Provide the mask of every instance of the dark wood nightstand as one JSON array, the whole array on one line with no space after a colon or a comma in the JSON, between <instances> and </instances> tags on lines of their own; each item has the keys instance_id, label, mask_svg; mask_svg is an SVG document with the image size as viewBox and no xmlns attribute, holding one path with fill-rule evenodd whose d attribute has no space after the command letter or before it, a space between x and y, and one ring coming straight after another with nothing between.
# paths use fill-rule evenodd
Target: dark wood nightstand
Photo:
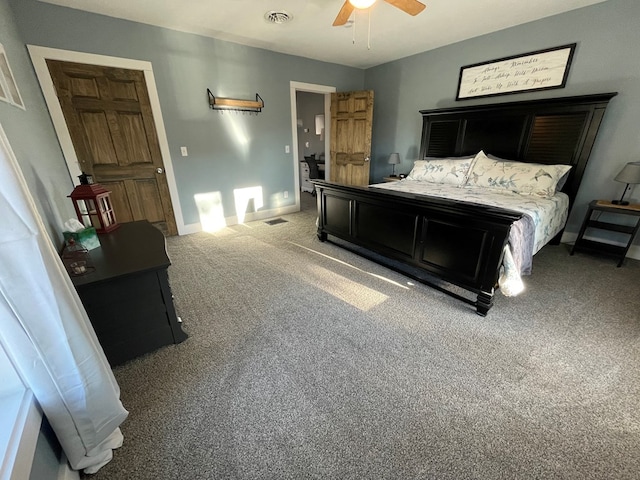
<instances>
[{"instance_id":1,"label":"dark wood nightstand","mask_svg":"<svg viewBox=\"0 0 640 480\"><path fill-rule=\"evenodd\" d=\"M609 201L603 200L594 200L590 204L586 215L577 238L571 250L570 255L573 255L575 251L585 250L608 254L620 258L617 267L622 265L629 249L640 227L640 204L620 205L613 204ZM587 240L583 238L585 233L588 228L592 228L622 233L628 235L628 241L625 246L621 246L593 240ZM635 225L624 225L608 222L599 221L599 217L601 212L611 213L621 215L630 215L636 217L636 221ZM598 212L594 219L592 217L594 212Z\"/></svg>"}]
</instances>

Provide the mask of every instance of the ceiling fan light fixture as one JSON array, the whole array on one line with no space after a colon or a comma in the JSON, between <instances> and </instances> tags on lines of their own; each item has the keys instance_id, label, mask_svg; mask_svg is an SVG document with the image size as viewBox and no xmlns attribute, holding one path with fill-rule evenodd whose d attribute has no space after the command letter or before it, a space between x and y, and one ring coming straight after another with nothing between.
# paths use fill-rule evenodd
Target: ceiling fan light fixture
<instances>
[{"instance_id":1,"label":"ceiling fan light fixture","mask_svg":"<svg viewBox=\"0 0 640 480\"><path fill-rule=\"evenodd\" d=\"M356 8L361 9L366 9L372 6L376 1L377 0L348 0L351 5Z\"/></svg>"}]
</instances>

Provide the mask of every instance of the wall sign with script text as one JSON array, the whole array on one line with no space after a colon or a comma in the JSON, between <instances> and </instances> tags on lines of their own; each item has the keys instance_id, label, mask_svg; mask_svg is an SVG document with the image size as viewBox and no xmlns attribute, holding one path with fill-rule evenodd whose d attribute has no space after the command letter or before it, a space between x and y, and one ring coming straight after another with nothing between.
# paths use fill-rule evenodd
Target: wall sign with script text
<instances>
[{"instance_id":1,"label":"wall sign with script text","mask_svg":"<svg viewBox=\"0 0 640 480\"><path fill-rule=\"evenodd\" d=\"M461 67L458 89L456 100L475 98L516 93L538 90L553 89L565 87L572 58L576 47L576 43L562 46L499 59Z\"/></svg>"}]
</instances>

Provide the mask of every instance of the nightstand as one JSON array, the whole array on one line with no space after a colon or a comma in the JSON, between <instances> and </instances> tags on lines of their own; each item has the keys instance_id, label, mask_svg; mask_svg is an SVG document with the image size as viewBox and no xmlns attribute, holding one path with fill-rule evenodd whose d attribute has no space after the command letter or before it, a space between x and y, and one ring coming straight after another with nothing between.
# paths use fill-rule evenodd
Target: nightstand
<instances>
[{"instance_id":1,"label":"nightstand","mask_svg":"<svg viewBox=\"0 0 640 480\"><path fill-rule=\"evenodd\" d=\"M608 254L619 258L617 268L623 264L625 257L640 227L640 204L620 205L613 204L609 201L603 200L594 200L590 204L586 215L577 238L571 250L570 255L573 255L576 250L585 250ZM585 233L588 228L598 229L622 233L628 235L628 241L625 246L621 246L593 240L587 240L583 238ZM599 216L603 212L621 215L630 215L635 217L636 225L622 225L610 222L604 222L599 220ZM594 211L596 214L594 218Z\"/></svg>"}]
</instances>

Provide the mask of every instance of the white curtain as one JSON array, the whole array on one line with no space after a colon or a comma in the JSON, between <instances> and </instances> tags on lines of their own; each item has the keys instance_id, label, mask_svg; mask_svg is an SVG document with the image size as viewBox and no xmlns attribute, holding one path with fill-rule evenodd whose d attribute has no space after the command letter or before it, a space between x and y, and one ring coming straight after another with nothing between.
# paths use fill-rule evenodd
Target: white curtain
<instances>
[{"instance_id":1,"label":"white curtain","mask_svg":"<svg viewBox=\"0 0 640 480\"><path fill-rule=\"evenodd\" d=\"M85 311L57 253L49 238L3 130L0 125L0 341L13 360L26 384L33 392L53 428L72 467L92 474L112 459L112 449L122 445L122 436L119 427L128 414L119 400L119 388Z\"/></svg>"}]
</instances>

